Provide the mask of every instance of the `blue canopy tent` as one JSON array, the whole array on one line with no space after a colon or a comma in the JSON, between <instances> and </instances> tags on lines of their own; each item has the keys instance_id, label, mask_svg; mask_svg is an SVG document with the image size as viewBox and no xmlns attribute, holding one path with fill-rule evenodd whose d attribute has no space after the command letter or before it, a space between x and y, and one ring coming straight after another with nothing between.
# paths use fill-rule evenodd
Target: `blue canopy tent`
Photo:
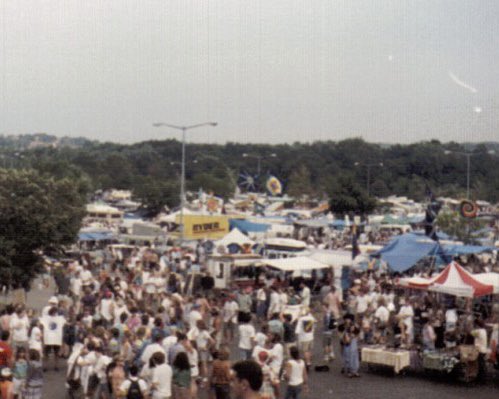
<instances>
[{"instance_id":1,"label":"blue canopy tent","mask_svg":"<svg viewBox=\"0 0 499 399\"><path fill-rule=\"evenodd\" d=\"M80 232L78 236L78 241L100 241L113 240L115 237L114 233L109 231L96 231L94 232Z\"/></svg>"},{"instance_id":2,"label":"blue canopy tent","mask_svg":"<svg viewBox=\"0 0 499 399\"><path fill-rule=\"evenodd\" d=\"M438 254L441 249L438 243L429 239L423 235L408 233L397 237L374 255L379 255L388 265L391 271L402 273L412 268L417 262L426 257Z\"/></svg>"},{"instance_id":3,"label":"blue canopy tent","mask_svg":"<svg viewBox=\"0 0 499 399\"><path fill-rule=\"evenodd\" d=\"M412 268L418 262L424 258L432 256L436 257L436 263L444 265L448 264L453 256L475 254L494 250L494 247L448 244L443 245L430 239L422 233L409 233L394 238L389 244L373 255L379 255L385 261L392 272L397 272L402 273Z\"/></svg>"},{"instance_id":4,"label":"blue canopy tent","mask_svg":"<svg viewBox=\"0 0 499 399\"><path fill-rule=\"evenodd\" d=\"M449 245L447 244L443 246L445 253L453 256L466 255L477 254L485 252L490 252L498 249L495 247L488 246L470 245Z\"/></svg>"},{"instance_id":5,"label":"blue canopy tent","mask_svg":"<svg viewBox=\"0 0 499 399\"><path fill-rule=\"evenodd\" d=\"M245 234L266 232L271 227L269 224L255 223L240 219L230 219L229 221L230 229L238 228L242 232Z\"/></svg>"}]
</instances>

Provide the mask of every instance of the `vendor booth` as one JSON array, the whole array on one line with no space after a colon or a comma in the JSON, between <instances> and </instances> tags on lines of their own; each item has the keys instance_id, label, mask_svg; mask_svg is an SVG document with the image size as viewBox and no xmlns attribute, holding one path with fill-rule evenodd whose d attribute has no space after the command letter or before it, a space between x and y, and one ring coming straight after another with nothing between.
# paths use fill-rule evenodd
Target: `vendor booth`
<instances>
[{"instance_id":1,"label":"vendor booth","mask_svg":"<svg viewBox=\"0 0 499 399\"><path fill-rule=\"evenodd\" d=\"M475 275L471 274L456 262L451 262L442 272L435 276L430 278L416 277L400 279L399 285L403 287L431 291L437 293L467 298L475 298L490 295L494 293L495 289L493 284L495 280L495 276L483 276L479 278ZM476 347L472 345L459 345L454 348L428 351L421 353L423 369L434 371L449 373L455 373L459 379L467 382L476 379L478 375L478 351Z\"/></svg>"},{"instance_id":2,"label":"vendor booth","mask_svg":"<svg viewBox=\"0 0 499 399\"><path fill-rule=\"evenodd\" d=\"M255 281L255 274L253 269L260 264L261 256L252 254L227 254L223 255L219 255L209 256L207 262L207 267L210 274L214 279L215 284L214 287L218 289L225 289L229 288L234 284L241 286L246 286L253 285Z\"/></svg>"}]
</instances>

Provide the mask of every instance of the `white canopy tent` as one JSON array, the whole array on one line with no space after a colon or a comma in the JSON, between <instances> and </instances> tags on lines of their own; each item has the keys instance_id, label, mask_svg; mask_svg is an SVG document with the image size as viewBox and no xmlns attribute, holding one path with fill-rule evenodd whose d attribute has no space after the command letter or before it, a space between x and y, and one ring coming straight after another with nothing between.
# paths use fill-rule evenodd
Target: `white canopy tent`
<instances>
[{"instance_id":1,"label":"white canopy tent","mask_svg":"<svg viewBox=\"0 0 499 399\"><path fill-rule=\"evenodd\" d=\"M264 240L264 244L270 246L286 247L300 249L304 249L306 248L306 244L305 242L289 238L269 238Z\"/></svg>"},{"instance_id":2,"label":"white canopy tent","mask_svg":"<svg viewBox=\"0 0 499 399\"><path fill-rule=\"evenodd\" d=\"M178 210L174 212L167 215L162 216L158 219L158 223L175 223L176 221L176 217L180 215L180 210ZM183 208L183 215L190 215L195 214L194 212L187 208Z\"/></svg>"},{"instance_id":3,"label":"white canopy tent","mask_svg":"<svg viewBox=\"0 0 499 399\"><path fill-rule=\"evenodd\" d=\"M495 294L499 294L499 273L490 272L488 273L484 273L474 274L473 277L481 283L487 285L492 285L493 287L493 293Z\"/></svg>"},{"instance_id":4,"label":"white canopy tent","mask_svg":"<svg viewBox=\"0 0 499 399\"><path fill-rule=\"evenodd\" d=\"M216 249L220 246L226 247L232 244L236 244L240 246L247 245L254 246L255 242L245 235L244 235L239 229L235 228L229 232L226 236L219 240L214 243Z\"/></svg>"},{"instance_id":5,"label":"white canopy tent","mask_svg":"<svg viewBox=\"0 0 499 399\"><path fill-rule=\"evenodd\" d=\"M277 259L262 259L260 262L264 264L286 272L293 271L291 272L299 271L308 271L320 269L326 269L331 267L329 265L316 260L309 257L297 256L299 257L293 257Z\"/></svg>"},{"instance_id":6,"label":"white canopy tent","mask_svg":"<svg viewBox=\"0 0 499 399\"><path fill-rule=\"evenodd\" d=\"M309 257L313 259L331 266L335 268L335 270L340 270L344 266L356 267L362 263L370 261L367 255L357 255L353 261L352 258L352 254L350 251L340 250L318 250L313 252Z\"/></svg>"}]
</instances>

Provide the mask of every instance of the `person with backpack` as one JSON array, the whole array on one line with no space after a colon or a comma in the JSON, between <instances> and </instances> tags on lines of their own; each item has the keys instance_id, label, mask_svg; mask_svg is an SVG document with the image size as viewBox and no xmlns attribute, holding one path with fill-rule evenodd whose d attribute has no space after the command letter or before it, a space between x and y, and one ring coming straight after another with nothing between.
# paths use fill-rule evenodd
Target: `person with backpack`
<instances>
[{"instance_id":1,"label":"person with backpack","mask_svg":"<svg viewBox=\"0 0 499 399\"><path fill-rule=\"evenodd\" d=\"M148 399L148 386L146 382L142 379L138 377L139 371L138 366L132 365L129 370L129 377L121 384L118 397L126 399Z\"/></svg>"}]
</instances>

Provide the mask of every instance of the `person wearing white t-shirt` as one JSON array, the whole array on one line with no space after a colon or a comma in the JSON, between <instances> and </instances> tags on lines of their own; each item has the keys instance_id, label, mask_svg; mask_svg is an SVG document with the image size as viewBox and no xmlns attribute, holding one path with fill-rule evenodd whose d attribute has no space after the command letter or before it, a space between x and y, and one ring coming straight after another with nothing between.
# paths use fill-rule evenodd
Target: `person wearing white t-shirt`
<instances>
[{"instance_id":1,"label":"person wearing white t-shirt","mask_svg":"<svg viewBox=\"0 0 499 399\"><path fill-rule=\"evenodd\" d=\"M403 344L407 346L410 346L413 340L414 334L414 323L413 325L414 311L412 305L408 301L406 302L403 298L401 301L401 307L398 314L401 323L402 337Z\"/></svg>"},{"instance_id":2,"label":"person wearing white t-shirt","mask_svg":"<svg viewBox=\"0 0 499 399\"><path fill-rule=\"evenodd\" d=\"M457 323L458 319L458 316L456 308L452 307L452 308L448 309L445 314L445 330L448 331L454 331L456 328Z\"/></svg>"},{"instance_id":3,"label":"person wearing white t-shirt","mask_svg":"<svg viewBox=\"0 0 499 399\"><path fill-rule=\"evenodd\" d=\"M247 360L251 359L251 355L255 337L256 333L254 326L250 324L250 316L242 316L246 318L244 318L239 326L239 342L238 346L240 350L241 360Z\"/></svg>"},{"instance_id":4,"label":"person wearing white t-shirt","mask_svg":"<svg viewBox=\"0 0 499 399\"><path fill-rule=\"evenodd\" d=\"M311 354L313 343L315 327L316 319L310 314L310 309L306 308L305 310L305 314L299 318L298 318L295 331L300 352L303 353L305 361L308 367L311 363Z\"/></svg>"},{"instance_id":5,"label":"person wearing white t-shirt","mask_svg":"<svg viewBox=\"0 0 499 399\"><path fill-rule=\"evenodd\" d=\"M39 325L39 323L36 323L31 330L30 334L29 343L29 349L31 349L35 350L40 354L40 358L43 358L42 348L43 334L41 329Z\"/></svg>"},{"instance_id":6,"label":"person wearing white t-shirt","mask_svg":"<svg viewBox=\"0 0 499 399\"><path fill-rule=\"evenodd\" d=\"M278 289L279 297L279 308L278 306L279 313L283 312L288 304L289 299L288 296L288 295L285 290L281 289Z\"/></svg>"},{"instance_id":7,"label":"person wearing white t-shirt","mask_svg":"<svg viewBox=\"0 0 499 399\"><path fill-rule=\"evenodd\" d=\"M90 271L88 266L86 266L80 273L80 277L82 282L82 286L85 287L87 287L91 285L93 278L92 272Z\"/></svg>"},{"instance_id":8,"label":"person wearing white t-shirt","mask_svg":"<svg viewBox=\"0 0 499 399\"><path fill-rule=\"evenodd\" d=\"M226 342L231 342L234 338L234 333L235 327L237 323L237 315L239 307L236 301L232 298L225 302L222 312L223 315L224 335Z\"/></svg>"},{"instance_id":9,"label":"person wearing white t-shirt","mask_svg":"<svg viewBox=\"0 0 499 399\"><path fill-rule=\"evenodd\" d=\"M486 356L488 352L488 343L487 332L485 328L485 323L480 319L475 320L475 328L470 334L474 337L474 347L478 350L479 354L478 359L478 375L477 377L479 381L483 381L486 375Z\"/></svg>"},{"instance_id":10,"label":"person wearing white t-shirt","mask_svg":"<svg viewBox=\"0 0 499 399\"><path fill-rule=\"evenodd\" d=\"M259 346L264 347L268 339L267 332L268 334L268 327L267 325L263 325L262 328L262 330L256 333L255 338L255 345Z\"/></svg>"},{"instance_id":11,"label":"person wearing white t-shirt","mask_svg":"<svg viewBox=\"0 0 499 399\"><path fill-rule=\"evenodd\" d=\"M201 376L205 379L207 379L208 373L208 363L210 355L209 349L215 345L215 340L213 339L208 331L206 324L203 319L197 322L198 333L195 340L197 349L198 350L200 369Z\"/></svg>"},{"instance_id":12,"label":"person wearing white t-shirt","mask_svg":"<svg viewBox=\"0 0 499 399\"><path fill-rule=\"evenodd\" d=\"M106 372L107 368L112 361L112 358L104 354L100 351L96 351L96 355L97 359L95 364L93 368L93 371L96 375L99 380L99 384L94 394L94 398L101 398L107 390L108 384L107 374Z\"/></svg>"},{"instance_id":13,"label":"person wearing white t-shirt","mask_svg":"<svg viewBox=\"0 0 499 399\"><path fill-rule=\"evenodd\" d=\"M269 306L267 314L268 318L269 317L275 313L279 313L279 295L276 288L275 287L271 287Z\"/></svg>"},{"instance_id":14,"label":"person wearing white t-shirt","mask_svg":"<svg viewBox=\"0 0 499 399\"><path fill-rule=\"evenodd\" d=\"M364 313L367 311L369 304L369 298L364 290L362 290L360 294L357 296L356 305L356 314L359 320L363 317Z\"/></svg>"},{"instance_id":15,"label":"person wearing white t-shirt","mask_svg":"<svg viewBox=\"0 0 499 399\"><path fill-rule=\"evenodd\" d=\"M278 334L274 334L272 341L273 346L270 352L271 361L270 361L269 365L275 374L275 375L279 375L280 373L284 358L284 348L281 342L280 338Z\"/></svg>"},{"instance_id":16,"label":"person wearing white t-shirt","mask_svg":"<svg viewBox=\"0 0 499 399\"><path fill-rule=\"evenodd\" d=\"M300 285L301 291L300 295L301 297L301 302L302 306L307 307L311 306L310 305L311 297L311 292L309 287L303 282L302 281Z\"/></svg>"},{"instance_id":17,"label":"person wearing white t-shirt","mask_svg":"<svg viewBox=\"0 0 499 399\"><path fill-rule=\"evenodd\" d=\"M204 319L199 311L200 307L198 304L194 304L191 311L189 312L188 319L189 327L192 328L196 327L198 321Z\"/></svg>"},{"instance_id":18,"label":"person wearing white t-shirt","mask_svg":"<svg viewBox=\"0 0 499 399\"><path fill-rule=\"evenodd\" d=\"M9 326L11 335L12 345L14 349L23 347L23 348L27 349L28 345L28 333L30 325L30 321L26 314L24 307L20 305L12 315L10 319Z\"/></svg>"},{"instance_id":19,"label":"person wearing white t-shirt","mask_svg":"<svg viewBox=\"0 0 499 399\"><path fill-rule=\"evenodd\" d=\"M287 390L285 396L287 398L298 398L303 386L305 389L305 393L308 393L308 384L306 366L305 362L300 358L299 351L295 346L290 349L290 360L287 361L285 368L284 375L288 383Z\"/></svg>"},{"instance_id":20,"label":"person wearing white t-shirt","mask_svg":"<svg viewBox=\"0 0 499 399\"><path fill-rule=\"evenodd\" d=\"M53 307L49 312L48 316L42 317L40 321L43 327L43 341L45 349L45 355L47 359L51 351L54 355L54 369L58 370L57 364L59 352L62 345L63 339L63 328L66 323L66 319L64 317L57 314L57 308Z\"/></svg>"},{"instance_id":21,"label":"person wearing white t-shirt","mask_svg":"<svg viewBox=\"0 0 499 399\"><path fill-rule=\"evenodd\" d=\"M381 297L378 301L378 307L375 312L374 316L379 322L379 326L387 327L390 314L390 313L385 304L384 298Z\"/></svg>"},{"instance_id":22,"label":"person wearing white t-shirt","mask_svg":"<svg viewBox=\"0 0 499 399\"><path fill-rule=\"evenodd\" d=\"M166 356L166 353L162 345L163 338L161 334L156 334L158 335L153 336L153 342L147 345L146 346L141 356L141 362L144 364L148 364L150 359L154 354L159 352L165 354Z\"/></svg>"},{"instance_id":23,"label":"person wearing white t-shirt","mask_svg":"<svg viewBox=\"0 0 499 399\"><path fill-rule=\"evenodd\" d=\"M111 292L107 291L104 295L104 296L101 300L99 306L99 312L106 324L106 326L111 326L114 318L114 305L115 307L114 299Z\"/></svg>"},{"instance_id":24,"label":"person wearing white t-shirt","mask_svg":"<svg viewBox=\"0 0 499 399\"><path fill-rule=\"evenodd\" d=\"M169 399L172 395L172 369L166 362L166 358L164 353L155 353L152 358L155 366L152 372L151 387L151 395L152 399Z\"/></svg>"}]
</instances>

